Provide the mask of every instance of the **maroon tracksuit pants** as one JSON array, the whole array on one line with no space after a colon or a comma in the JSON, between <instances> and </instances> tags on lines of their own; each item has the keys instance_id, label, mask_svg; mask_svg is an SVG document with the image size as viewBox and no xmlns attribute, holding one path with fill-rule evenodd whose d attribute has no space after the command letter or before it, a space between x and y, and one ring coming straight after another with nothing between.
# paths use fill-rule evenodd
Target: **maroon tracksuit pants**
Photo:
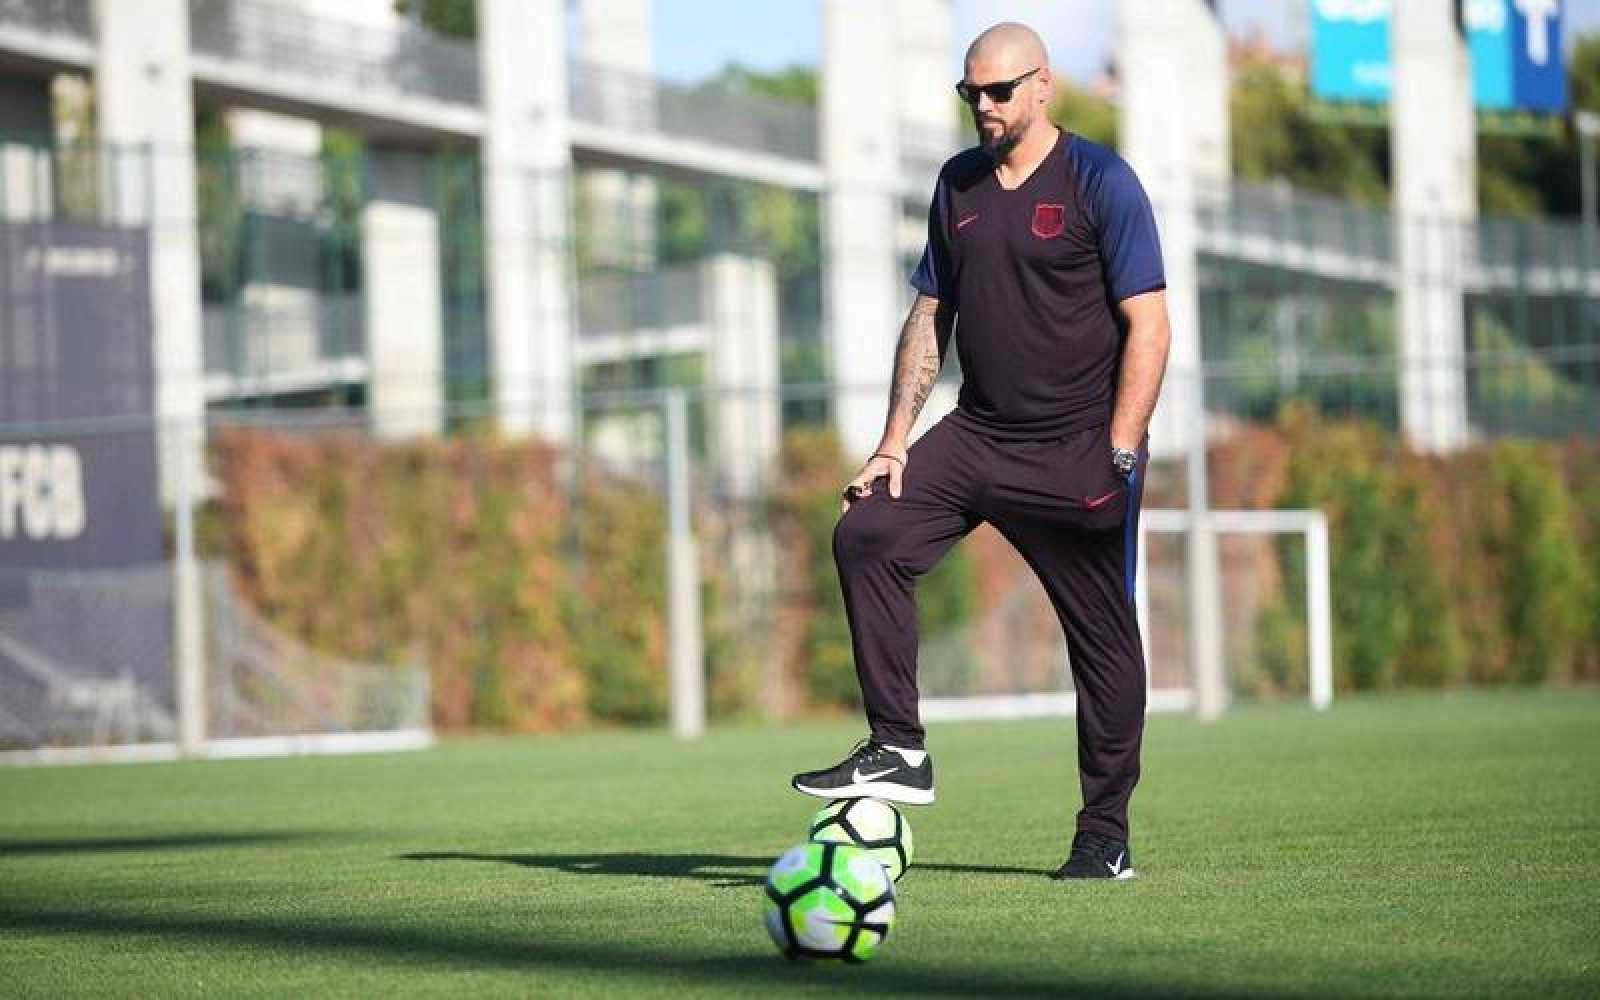
<instances>
[{"instance_id":1,"label":"maroon tracksuit pants","mask_svg":"<svg viewBox=\"0 0 1600 1000\"><path fill-rule=\"evenodd\" d=\"M833 547L851 631L855 662L872 737L894 747L923 748L924 732L918 713L916 582L957 542L984 521L994 526L1018 551L1040 579L1064 630L1077 697L1078 762L1083 804L1077 827L1126 840L1128 802L1137 781L1146 696L1145 667L1133 596L1137 520L1147 454L1141 446L1139 468L1127 481L1112 467L1108 427L1102 425L1050 440L1017 442L992 439L946 417L911 446L899 499L889 496L887 476L878 478L870 495L854 501L835 527Z\"/></svg>"}]
</instances>

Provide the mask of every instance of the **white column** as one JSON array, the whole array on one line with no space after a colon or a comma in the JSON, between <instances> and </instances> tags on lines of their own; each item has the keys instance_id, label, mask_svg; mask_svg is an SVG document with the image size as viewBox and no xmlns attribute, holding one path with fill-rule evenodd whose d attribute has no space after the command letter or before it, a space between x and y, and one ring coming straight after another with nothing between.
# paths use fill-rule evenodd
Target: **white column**
<instances>
[{"instance_id":1,"label":"white column","mask_svg":"<svg viewBox=\"0 0 1600 1000\"><path fill-rule=\"evenodd\" d=\"M189 63L188 0L149 0L139 3L99 0L95 7L99 45L95 73L97 118L107 161L108 214L118 223L150 226L150 269L157 415L163 422L199 425L204 415L203 369L194 154L193 106ZM165 498L173 497L180 454L197 462L200 449L183 448L176 435L161 436L162 491ZM199 468L190 470L189 482L202 482Z\"/></svg>"},{"instance_id":2,"label":"white column","mask_svg":"<svg viewBox=\"0 0 1600 1000\"><path fill-rule=\"evenodd\" d=\"M760 511L776 477L782 429L777 279L771 260L725 253L713 256L701 264L702 313L708 326L706 368L709 444L707 469L716 477L712 494L732 502L716 505L723 515L717 540L719 561L736 582L728 609L734 620L752 625L771 620L777 588L777 551ZM768 668L765 684L780 683Z\"/></svg>"},{"instance_id":3,"label":"white column","mask_svg":"<svg viewBox=\"0 0 1600 1000\"><path fill-rule=\"evenodd\" d=\"M578 57L584 64L621 71L611 75L603 74L587 82L595 88L602 120L629 127L644 124L648 117L650 101L642 100L641 83L654 71L652 0L576 0Z\"/></svg>"},{"instance_id":4,"label":"white column","mask_svg":"<svg viewBox=\"0 0 1600 1000\"><path fill-rule=\"evenodd\" d=\"M1171 335L1168 375L1150 426L1150 448L1155 457L1185 455L1189 526L1186 538L1186 584L1189 619L1189 667L1195 683L1197 713L1204 718L1216 718L1226 705L1226 687L1222 649L1220 595L1221 580L1215 534L1209 512L1197 254L1199 242L1198 209L1201 198L1218 194L1229 173L1226 46L1221 24L1203 0L1119 0L1119 78L1124 82L1118 120L1123 154L1140 177L1154 204L1163 252Z\"/></svg>"},{"instance_id":5,"label":"white column","mask_svg":"<svg viewBox=\"0 0 1600 1000\"><path fill-rule=\"evenodd\" d=\"M44 143L49 137L43 137L39 142L0 142L0 218L7 222L42 222L51 220L54 214L54 189L51 151Z\"/></svg>"},{"instance_id":6,"label":"white column","mask_svg":"<svg viewBox=\"0 0 1600 1000\"><path fill-rule=\"evenodd\" d=\"M1191 418L1195 401L1188 396L1202 360L1197 255L1198 238L1197 211L1202 199L1220 197L1231 173L1226 37L1217 17L1201 0L1119 0L1120 152L1137 173L1154 205L1163 253L1172 336L1168 377L1150 426L1151 452L1160 458L1185 454L1191 432L1201 430Z\"/></svg>"},{"instance_id":7,"label":"white column","mask_svg":"<svg viewBox=\"0 0 1600 1000\"><path fill-rule=\"evenodd\" d=\"M54 192L51 145L54 133L51 111L51 83L45 79L16 78L0 81L0 134L5 138L0 144L0 219L10 222L50 221L54 214Z\"/></svg>"},{"instance_id":8,"label":"white column","mask_svg":"<svg viewBox=\"0 0 1600 1000\"><path fill-rule=\"evenodd\" d=\"M602 120L643 132L654 128L654 93L650 82L654 69L651 0L579 0L577 7L579 58L587 66L603 68L589 76L585 84L595 89ZM585 166L578 174L578 193L584 225L580 234L586 263L637 270L648 270L655 264L657 187L654 179L613 167Z\"/></svg>"},{"instance_id":9,"label":"white column","mask_svg":"<svg viewBox=\"0 0 1600 1000\"><path fill-rule=\"evenodd\" d=\"M381 438L393 439L440 433L444 419L444 383L439 224L428 157L417 152L379 149L372 151L369 161L370 190L362 212L362 249L365 343L369 369L368 409L373 430Z\"/></svg>"},{"instance_id":10,"label":"white column","mask_svg":"<svg viewBox=\"0 0 1600 1000\"><path fill-rule=\"evenodd\" d=\"M953 98L951 59L953 48L953 23L950 0L895 0L898 125L897 132L905 178L920 198L927 198L936 179L938 167L957 151L961 122L958 104Z\"/></svg>"},{"instance_id":11,"label":"white column","mask_svg":"<svg viewBox=\"0 0 1600 1000\"><path fill-rule=\"evenodd\" d=\"M242 376L313 372L321 359L319 302L321 297L317 234L308 222L316 217L322 199L321 126L314 121L253 110L233 110L226 115L229 136L238 158L241 207L256 214L259 220L299 220L302 226L263 226L251 258L258 263L246 277L240 295L244 335L239 354Z\"/></svg>"},{"instance_id":12,"label":"white column","mask_svg":"<svg viewBox=\"0 0 1600 1000\"><path fill-rule=\"evenodd\" d=\"M862 113L861 94L894 94L897 86L895 7L844 0L824 0L824 70L822 82L822 148L827 187L824 215L824 291L825 329L831 378L835 385L834 418L847 453L862 459L875 447L883 430L893 366L893 354L906 295L896 251L896 225L899 218L898 135L877 116Z\"/></svg>"},{"instance_id":13,"label":"white column","mask_svg":"<svg viewBox=\"0 0 1600 1000\"><path fill-rule=\"evenodd\" d=\"M724 487L734 498L754 498L770 480L780 447L781 415L777 281L771 261L732 254L718 254L702 263L703 312L708 328L707 378L711 408L711 452Z\"/></svg>"},{"instance_id":14,"label":"white column","mask_svg":"<svg viewBox=\"0 0 1600 1000\"><path fill-rule=\"evenodd\" d=\"M562 443L571 437L574 369L569 204L571 161L567 122L566 0L478 0L480 65L486 122L483 148L486 276L494 405L502 433L513 436L536 432Z\"/></svg>"},{"instance_id":15,"label":"white column","mask_svg":"<svg viewBox=\"0 0 1600 1000\"><path fill-rule=\"evenodd\" d=\"M1451 450L1467 443L1469 432L1466 412L1464 279L1466 240L1476 222L1475 125L1467 45L1457 26L1452 0L1411 0L1393 5L1391 28L1393 71L1390 124L1397 273L1396 291L1402 428L1413 446L1430 451Z\"/></svg>"}]
</instances>

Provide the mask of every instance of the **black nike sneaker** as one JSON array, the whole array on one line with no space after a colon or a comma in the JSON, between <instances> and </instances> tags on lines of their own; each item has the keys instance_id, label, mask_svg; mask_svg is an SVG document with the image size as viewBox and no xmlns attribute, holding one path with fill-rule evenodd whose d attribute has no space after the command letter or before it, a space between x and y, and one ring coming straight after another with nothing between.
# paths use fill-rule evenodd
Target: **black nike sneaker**
<instances>
[{"instance_id":1,"label":"black nike sneaker","mask_svg":"<svg viewBox=\"0 0 1600 1000\"><path fill-rule=\"evenodd\" d=\"M869 738L858 742L846 758L834 767L795 774L791 784L797 791L825 799L874 798L910 805L927 805L934 801L932 757L922 751L920 763L914 766L899 752Z\"/></svg>"},{"instance_id":2,"label":"black nike sneaker","mask_svg":"<svg viewBox=\"0 0 1600 1000\"><path fill-rule=\"evenodd\" d=\"M1068 859L1051 877L1058 879L1132 879L1137 875L1132 865L1131 853L1126 842L1101 834L1089 831L1079 831L1074 838Z\"/></svg>"}]
</instances>

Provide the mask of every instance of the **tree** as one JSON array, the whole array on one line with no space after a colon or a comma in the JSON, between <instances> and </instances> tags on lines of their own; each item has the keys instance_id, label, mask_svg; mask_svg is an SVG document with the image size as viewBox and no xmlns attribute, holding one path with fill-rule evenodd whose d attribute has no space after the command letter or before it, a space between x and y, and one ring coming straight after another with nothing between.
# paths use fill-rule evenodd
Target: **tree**
<instances>
[{"instance_id":1,"label":"tree","mask_svg":"<svg viewBox=\"0 0 1600 1000\"><path fill-rule=\"evenodd\" d=\"M709 84L734 91L799 103L814 107L819 103L819 75L813 66L794 65L775 72L760 72L730 62L714 77L709 80Z\"/></svg>"},{"instance_id":2,"label":"tree","mask_svg":"<svg viewBox=\"0 0 1600 1000\"><path fill-rule=\"evenodd\" d=\"M476 0L394 0L394 10L409 18L413 18L430 31L450 37L469 40L477 37Z\"/></svg>"},{"instance_id":3,"label":"tree","mask_svg":"<svg viewBox=\"0 0 1600 1000\"><path fill-rule=\"evenodd\" d=\"M1075 86L1064 75L1055 76L1056 92L1049 108L1049 118L1058 126L1100 144L1115 148L1117 140L1117 113L1112 101ZM968 115L963 107L963 119Z\"/></svg>"},{"instance_id":4,"label":"tree","mask_svg":"<svg viewBox=\"0 0 1600 1000\"><path fill-rule=\"evenodd\" d=\"M1285 76L1278 68L1265 62L1243 66L1236 76L1230 94L1233 170L1242 179L1262 181L1283 178L1298 188L1329 193L1363 202L1380 203L1387 199L1388 136L1385 129L1316 120L1304 85Z\"/></svg>"}]
</instances>

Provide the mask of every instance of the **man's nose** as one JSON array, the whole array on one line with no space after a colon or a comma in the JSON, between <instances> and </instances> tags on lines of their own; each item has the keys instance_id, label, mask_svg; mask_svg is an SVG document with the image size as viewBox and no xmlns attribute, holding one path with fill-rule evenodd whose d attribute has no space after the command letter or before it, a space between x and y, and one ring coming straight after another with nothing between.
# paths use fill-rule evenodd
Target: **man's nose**
<instances>
[{"instance_id":1,"label":"man's nose","mask_svg":"<svg viewBox=\"0 0 1600 1000\"><path fill-rule=\"evenodd\" d=\"M979 91L975 108L979 113L992 112L996 109L996 102L985 92Z\"/></svg>"}]
</instances>

